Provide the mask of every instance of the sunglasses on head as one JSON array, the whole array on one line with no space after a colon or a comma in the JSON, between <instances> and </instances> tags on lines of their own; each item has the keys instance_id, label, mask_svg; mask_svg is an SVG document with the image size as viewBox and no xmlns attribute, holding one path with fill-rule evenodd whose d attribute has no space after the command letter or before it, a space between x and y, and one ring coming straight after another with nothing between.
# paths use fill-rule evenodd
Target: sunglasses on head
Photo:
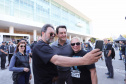
<instances>
[{"instance_id":1,"label":"sunglasses on head","mask_svg":"<svg viewBox=\"0 0 126 84\"><path fill-rule=\"evenodd\" d=\"M71 46L75 46L75 44L78 46L79 44L80 46L80 42L77 42L77 43L71 43Z\"/></svg>"},{"instance_id":2,"label":"sunglasses on head","mask_svg":"<svg viewBox=\"0 0 126 84\"><path fill-rule=\"evenodd\" d=\"M54 33L50 33L50 36L54 36L55 38L56 34Z\"/></svg>"},{"instance_id":3,"label":"sunglasses on head","mask_svg":"<svg viewBox=\"0 0 126 84\"><path fill-rule=\"evenodd\" d=\"M20 47L26 47L22 45L21 45Z\"/></svg>"}]
</instances>

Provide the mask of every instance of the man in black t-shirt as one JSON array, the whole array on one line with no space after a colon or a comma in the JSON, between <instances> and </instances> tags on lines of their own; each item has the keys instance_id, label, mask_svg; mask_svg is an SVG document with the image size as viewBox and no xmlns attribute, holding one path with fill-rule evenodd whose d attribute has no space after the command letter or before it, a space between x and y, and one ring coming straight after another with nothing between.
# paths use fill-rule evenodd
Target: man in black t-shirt
<instances>
[{"instance_id":1,"label":"man in black t-shirt","mask_svg":"<svg viewBox=\"0 0 126 84\"><path fill-rule=\"evenodd\" d=\"M97 77L95 65L96 64L92 64L90 65L76 66L72 67L72 72L71 72L73 83L74 84L97 84ZM81 50L80 39L77 37L73 37L71 41L71 46L74 52L74 53L73 57L80 57L84 56L87 52L83 50Z\"/></svg>"},{"instance_id":2,"label":"man in black t-shirt","mask_svg":"<svg viewBox=\"0 0 126 84\"><path fill-rule=\"evenodd\" d=\"M42 40L38 42L37 43L33 49L33 70L34 80L34 84L52 84L52 82L56 80L57 76L57 69L55 65L66 67L81 65L88 65L98 61L99 58L101 58L101 56L97 56L103 52L98 51L100 50L98 49L96 49L90 52L84 56L82 57L76 58L72 57L68 57L57 55L55 54L53 50L49 45L49 43L51 43L53 41L55 34L53 26L49 25L51 24L47 24L43 26L41 32Z\"/></svg>"},{"instance_id":3,"label":"man in black t-shirt","mask_svg":"<svg viewBox=\"0 0 126 84\"><path fill-rule=\"evenodd\" d=\"M112 52L112 45L108 43L108 40L106 39L104 39L104 45L105 43L104 47L104 51L105 61L108 71L108 72L104 74L108 75L107 79L108 78L113 78L113 73L114 75L113 71L112 58L111 54Z\"/></svg>"}]
</instances>

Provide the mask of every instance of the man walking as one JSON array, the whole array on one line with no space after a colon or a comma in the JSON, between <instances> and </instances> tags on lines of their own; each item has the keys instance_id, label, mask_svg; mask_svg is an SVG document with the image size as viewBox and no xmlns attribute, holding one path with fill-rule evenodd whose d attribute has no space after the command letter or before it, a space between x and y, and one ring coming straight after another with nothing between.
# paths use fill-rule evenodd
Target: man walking
<instances>
[{"instance_id":1,"label":"man walking","mask_svg":"<svg viewBox=\"0 0 126 84\"><path fill-rule=\"evenodd\" d=\"M54 28L52 25L48 24L47 24L43 26L41 32L42 40L38 42L37 43L33 49L33 68L34 80L34 84L52 84L53 78L54 80L56 75L57 77L57 72L56 74L57 69L55 65L66 67L74 66L79 65L88 65L98 61L99 58L101 58L101 56L97 56L102 53L99 49L96 49L88 53L83 57L78 58L62 56L56 54L53 49L49 46L49 42L50 44L53 40L55 35Z\"/></svg>"},{"instance_id":2,"label":"man walking","mask_svg":"<svg viewBox=\"0 0 126 84\"><path fill-rule=\"evenodd\" d=\"M108 43L108 40L106 39L104 39L104 43L105 43L104 47L104 51L105 61L108 71L108 72L104 74L108 75L107 79L108 78L113 78L114 73L113 72L112 59L111 52L112 54L112 45Z\"/></svg>"},{"instance_id":3,"label":"man walking","mask_svg":"<svg viewBox=\"0 0 126 84\"><path fill-rule=\"evenodd\" d=\"M61 25L63 26L59 26L56 28L56 32L58 39L57 41L52 43L51 46L54 50L56 54L57 53L59 55L67 56L68 57L72 57L73 51L70 45L70 40L67 39L67 30L66 26L65 26ZM71 68L69 67L63 67L59 66L57 67L58 71L58 81L57 79L56 84L65 84L65 82L68 84L73 84L72 81L71 72Z\"/></svg>"}]
</instances>

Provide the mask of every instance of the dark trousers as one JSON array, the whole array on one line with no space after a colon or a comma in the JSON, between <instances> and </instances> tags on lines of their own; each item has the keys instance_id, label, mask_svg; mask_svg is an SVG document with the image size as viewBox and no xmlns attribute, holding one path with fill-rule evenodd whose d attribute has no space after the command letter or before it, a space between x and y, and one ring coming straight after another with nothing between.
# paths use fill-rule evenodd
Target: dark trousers
<instances>
[{"instance_id":1,"label":"dark trousers","mask_svg":"<svg viewBox=\"0 0 126 84\"><path fill-rule=\"evenodd\" d=\"M29 82L30 72L23 72L20 76L19 75L16 83L15 80L13 84L29 84Z\"/></svg>"},{"instance_id":2,"label":"dark trousers","mask_svg":"<svg viewBox=\"0 0 126 84\"><path fill-rule=\"evenodd\" d=\"M109 76L113 77L114 74L113 71L112 58L110 55L109 57L105 57L105 62L108 70Z\"/></svg>"},{"instance_id":3,"label":"dark trousers","mask_svg":"<svg viewBox=\"0 0 126 84\"><path fill-rule=\"evenodd\" d=\"M119 54L121 60L122 58L122 51L119 50Z\"/></svg>"},{"instance_id":4,"label":"dark trousers","mask_svg":"<svg viewBox=\"0 0 126 84\"><path fill-rule=\"evenodd\" d=\"M5 68L6 59L6 55L4 54L2 54L1 57L1 68Z\"/></svg>"},{"instance_id":5,"label":"dark trousers","mask_svg":"<svg viewBox=\"0 0 126 84\"><path fill-rule=\"evenodd\" d=\"M14 54L9 54L8 59L10 65L10 61L13 55Z\"/></svg>"},{"instance_id":6,"label":"dark trousers","mask_svg":"<svg viewBox=\"0 0 126 84\"><path fill-rule=\"evenodd\" d=\"M74 84L72 82L71 71L58 71L58 79L55 84L65 84L66 81L66 84Z\"/></svg>"}]
</instances>

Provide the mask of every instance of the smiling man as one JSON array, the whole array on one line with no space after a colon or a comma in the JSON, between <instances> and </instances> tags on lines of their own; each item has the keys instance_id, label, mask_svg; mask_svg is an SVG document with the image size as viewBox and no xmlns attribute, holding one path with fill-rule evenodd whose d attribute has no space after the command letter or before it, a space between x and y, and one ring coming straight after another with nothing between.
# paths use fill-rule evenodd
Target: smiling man
<instances>
[{"instance_id":1,"label":"smiling man","mask_svg":"<svg viewBox=\"0 0 126 84\"><path fill-rule=\"evenodd\" d=\"M57 33L58 40L52 43L51 46L54 50L54 52L58 54L59 55L63 55L68 57L72 57L73 51L70 45L70 40L67 39L67 29L65 25L61 25L57 27L56 30L56 35ZM58 71L58 81L57 79L56 84L65 84L65 82L68 84L74 84L72 83L71 72L71 68L69 67L63 67L59 66L57 67Z\"/></svg>"}]
</instances>

